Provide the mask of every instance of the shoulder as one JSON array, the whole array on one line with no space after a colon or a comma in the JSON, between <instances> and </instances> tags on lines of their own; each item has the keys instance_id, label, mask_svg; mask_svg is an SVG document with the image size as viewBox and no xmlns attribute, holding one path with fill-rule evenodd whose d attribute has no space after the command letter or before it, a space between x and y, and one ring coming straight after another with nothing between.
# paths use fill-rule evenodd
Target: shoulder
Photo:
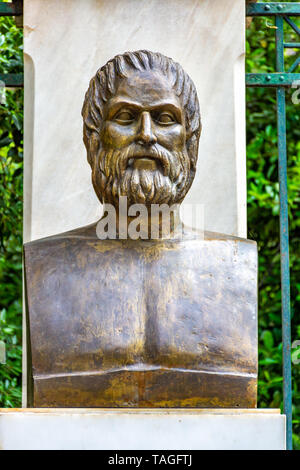
<instances>
[{"instance_id":1,"label":"shoulder","mask_svg":"<svg viewBox=\"0 0 300 470\"><path fill-rule=\"evenodd\" d=\"M209 242L210 241L238 242L256 247L257 242L246 238L238 237L233 235L215 232L199 230L200 229L193 229L184 225L183 236L183 240L201 240Z\"/></svg>"},{"instance_id":2,"label":"shoulder","mask_svg":"<svg viewBox=\"0 0 300 470\"><path fill-rule=\"evenodd\" d=\"M73 240L80 240L78 239L87 240L97 240L96 230L96 226L97 222L89 225L77 228L73 230L57 234L39 239L28 242L24 244L24 251L30 251L44 248L47 246L58 246L66 242Z\"/></svg>"}]
</instances>

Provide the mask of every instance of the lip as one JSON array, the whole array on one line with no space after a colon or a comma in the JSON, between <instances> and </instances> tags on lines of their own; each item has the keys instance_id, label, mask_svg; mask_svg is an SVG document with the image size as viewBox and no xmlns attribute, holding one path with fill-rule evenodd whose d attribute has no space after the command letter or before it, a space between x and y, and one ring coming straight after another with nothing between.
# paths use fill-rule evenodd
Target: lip
<instances>
[{"instance_id":1,"label":"lip","mask_svg":"<svg viewBox=\"0 0 300 470\"><path fill-rule=\"evenodd\" d=\"M134 155L129 158L128 162L128 166L132 166L134 162L135 161L139 160L148 161L160 161L160 160L157 156L146 154L143 154L139 155Z\"/></svg>"},{"instance_id":2,"label":"lip","mask_svg":"<svg viewBox=\"0 0 300 470\"><path fill-rule=\"evenodd\" d=\"M157 155L150 154L144 153L146 154L140 154L131 156L130 159L142 159L140 158L144 159L159 160L159 157L158 159Z\"/></svg>"},{"instance_id":3,"label":"lip","mask_svg":"<svg viewBox=\"0 0 300 470\"><path fill-rule=\"evenodd\" d=\"M157 170L160 165L159 159L151 157L142 156L132 159L132 161L128 163L131 164L134 169L138 169L145 170L153 171Z\"/></svg>"},{"instance_id":4,"label":"lip","mask_svg":"<svg viewBox=\"0 0 300 470\"><path fill-rule=\"evenodd\" d=\"M134 155L129 158L127 166L133 168L145 169L154 170L159 169L164 170L163 166L163 162L161 160L157 155L149 154L145 153L145 154Z\"/></svg>"}]
</instances>

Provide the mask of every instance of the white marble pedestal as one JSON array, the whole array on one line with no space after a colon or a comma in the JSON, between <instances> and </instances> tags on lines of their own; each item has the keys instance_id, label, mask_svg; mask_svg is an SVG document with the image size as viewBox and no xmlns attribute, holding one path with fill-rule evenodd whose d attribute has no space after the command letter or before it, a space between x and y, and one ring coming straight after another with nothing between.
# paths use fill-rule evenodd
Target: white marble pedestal
<instances>
[{"instance_id":1,"label":"white marble pedestal","mask_svg":"<svg viewBox=\"0 0 300 470\"><path fill-rule=\"evenodd\" d=\"M285 416L280 414L279 410L254 409L250 410L189 409L44 409L0 409L0 449L9 450L164 450L285 450Z\"/></svg>"}]
</instances>

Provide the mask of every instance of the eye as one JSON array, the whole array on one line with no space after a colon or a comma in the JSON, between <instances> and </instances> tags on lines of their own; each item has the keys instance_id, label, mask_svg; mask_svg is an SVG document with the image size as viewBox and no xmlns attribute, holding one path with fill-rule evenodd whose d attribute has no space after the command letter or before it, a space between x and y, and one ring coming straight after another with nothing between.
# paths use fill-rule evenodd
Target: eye
<instances>
[{"instance_id":1,"label":"eye","mask_svg":"<svg viewBox=\"0 0 300 470\"><path fill-rule=\"evenodd\" d=\"M126 124L132 122L135 118L134 114L131 112L127 110L122 110L118 112L114 118L117 122L124 123Z\"/></svg>"},{"instance_id":2,"label":"eye","mask_svg":"<svg viewBox=\"0 0 300 470\"><path fill-rule=\"evenodd\" d=\"M172 124L176 122L175 118L174 117L171 113L167 112L162 112L157 116L156 121L160 124Z\"/></svg>"}]
</instances>

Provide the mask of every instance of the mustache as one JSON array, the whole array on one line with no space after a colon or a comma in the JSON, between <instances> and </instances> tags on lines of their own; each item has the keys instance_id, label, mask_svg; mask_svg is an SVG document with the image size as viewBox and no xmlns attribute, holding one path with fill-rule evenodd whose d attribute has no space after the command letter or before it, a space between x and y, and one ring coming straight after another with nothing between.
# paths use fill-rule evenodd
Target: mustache
<instances>
[{"instance_id":1,"label":"mustache","mask_svg":"<svg viewBox=\"0 0 300 470\"><path fill-rule=\"evenodd\" d=\"M166 176L170 173L170 158L171 154L165 149L160 148L160 146L156 144L146 149L138 145L134 144L129 147L127 151L120 160L119 163L120 173L122 177L125 171L128 166L128 164L131 159L142 158L149 158L160 161L163 172L163 175Z\"/></svg>"},{"instance_id":2,"label":"mustache","mask_svg":"<svg viewBox=\"0 0 300 470\"><path fill-rule=\"evenodd\" d=\"M108 150L102 149L101 154L99 159L100 167L107 177L111 174L112 170L114 168L118 178L123 177L129 165L129 160L140 158L149 158L159 161L163 175L167 177L171 173L179 173L181 169L181 165L174 165L173 160L174 159L173 154L158 144L156 144L148 148L136 144L132 144L124 149L118 150ZM170 175L173 176L177 175Z\"/></svg>"}]
</instances>

